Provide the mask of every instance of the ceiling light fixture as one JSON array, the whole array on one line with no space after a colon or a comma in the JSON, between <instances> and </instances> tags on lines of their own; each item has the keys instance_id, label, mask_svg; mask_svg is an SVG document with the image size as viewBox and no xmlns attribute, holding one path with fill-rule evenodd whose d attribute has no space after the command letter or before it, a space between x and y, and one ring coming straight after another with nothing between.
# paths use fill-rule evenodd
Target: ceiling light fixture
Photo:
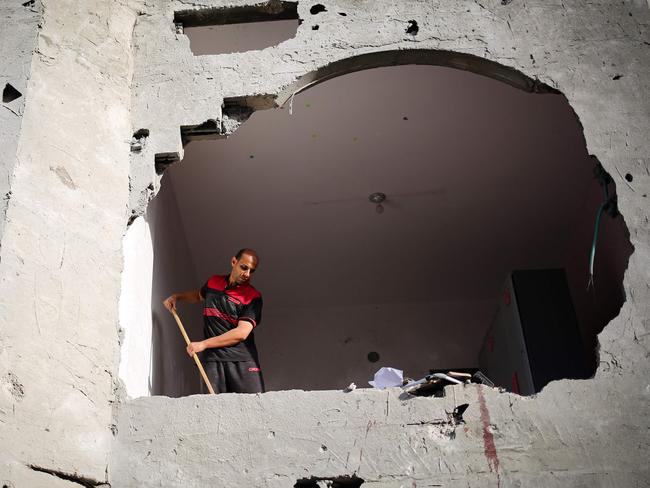
<instances>
[{"instance_id":1,"label":"ceiling light fixture","mask_svg":"<svg viewBox=\"0 0 650 488\"><path fill-rule=\"evenodd\" d=\"M375 204L376 205L375 209L378 214L380 214L384 212L384 208L382 204L386 199L386 195L384 193L380 192L375 192L371 194L370 194L368 198L370 202Z\"/></svg>"}]
</instances>

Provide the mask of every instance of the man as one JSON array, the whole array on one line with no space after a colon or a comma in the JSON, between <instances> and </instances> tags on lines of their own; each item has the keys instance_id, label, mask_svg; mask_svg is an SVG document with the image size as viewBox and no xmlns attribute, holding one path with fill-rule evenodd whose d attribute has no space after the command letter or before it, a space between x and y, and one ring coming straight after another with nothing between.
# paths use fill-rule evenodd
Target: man
<instances>
[{"instance_id":1,"label":"man","mask_svg":"<svg viewBox=\"0 0 650 488\"><path fill-rule=\"evenodd\" d=\"M264 392L264 385L255 344L253 330L261 322L262 296L250 283L251 276L257 268L259 260L257 253L251 249L241 249L231 260L231 270L229 274L212 276L201 289L173 294L162 302L169 311L175 310L177 301L193 303L204 301L203 315L205 340L198 342L191 342L187 347L187 352L191 357L196 353L201 353L206 373L216 393L230 392L247 393Z\"/></svg>"}]
</instances>

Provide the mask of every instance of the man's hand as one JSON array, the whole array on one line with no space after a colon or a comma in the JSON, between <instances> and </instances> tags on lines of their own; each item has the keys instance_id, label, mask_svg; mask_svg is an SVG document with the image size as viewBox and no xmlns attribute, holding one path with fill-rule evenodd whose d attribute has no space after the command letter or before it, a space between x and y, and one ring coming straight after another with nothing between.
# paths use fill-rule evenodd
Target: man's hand
<instances>
[{"instance_id":1,"label":"man's hand","mask_svg":"<svg viewBox=\"0 0 650 488\"><path fill-rule=\"evenodd\" d=\"M190 357L194 356L194 354L199 353L205 350L207 348L206 347L203 341L199 342L190 342L186 349L187 352Z\"/></svg>"},{"instance_id":2,"label":"man's hand","mask_svg":"<svg viewBox=\"0 0 650 488\"><path fill-rule=\"evenodd\" d=\"M167 298L163 301L163 305L167 308L170 313L176 310L176 304L177 298L175 294L173 294Z\"/></svg>"},{"instance_id":3,"label":"man's hand","mask_svg":"<svg viewBox=\"0 0 650 488\"><path fill-rule=\"evenodd\" d=\"M163 301L163 305L167 308L170 313L176 310L176 305L178 301L192 303L197 303L203 300L200 289L196 289L183 292L175 293L170 296Z\"/></svg>"}]
</instances>

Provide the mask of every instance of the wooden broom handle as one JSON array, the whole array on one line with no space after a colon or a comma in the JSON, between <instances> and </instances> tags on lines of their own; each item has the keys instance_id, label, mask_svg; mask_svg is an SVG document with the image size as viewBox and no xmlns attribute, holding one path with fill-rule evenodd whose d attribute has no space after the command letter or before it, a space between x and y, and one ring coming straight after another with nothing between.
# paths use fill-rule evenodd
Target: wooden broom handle
<instances>
[{"instance_id":1,"label":"wooden broom handle","mask_svg":"<svg viewBox=\"0 0 650 488\"><path fill-rule=\"evenodd\" d=\"M194 353L193 358L207 387L210 393L215 394L214 390L196 353ZM174 309L172 309L171 312L174 317L179 328L184 338L187 345L190 345L190 340L181 321L179 317Z\"/></svg>"}]
</instances>

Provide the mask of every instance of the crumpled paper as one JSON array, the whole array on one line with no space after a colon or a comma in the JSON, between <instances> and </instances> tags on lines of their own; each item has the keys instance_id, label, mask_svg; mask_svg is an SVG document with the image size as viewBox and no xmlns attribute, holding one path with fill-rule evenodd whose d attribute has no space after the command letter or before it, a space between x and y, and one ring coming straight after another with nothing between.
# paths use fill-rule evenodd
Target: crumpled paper
<instances>
[{"instance_id":1,"label":"crumpled paper","mask_svg":"<svg viewBox=\"0 0 650 488\"><path fill-rule=\"evenodd\" d=\"M380 389L384 389L390 387L402 386L403 382L403 371L390 367L382 367L374 374L374 380L369 381L369 384L375 388Z\"/></svg>"}]
</instances>

